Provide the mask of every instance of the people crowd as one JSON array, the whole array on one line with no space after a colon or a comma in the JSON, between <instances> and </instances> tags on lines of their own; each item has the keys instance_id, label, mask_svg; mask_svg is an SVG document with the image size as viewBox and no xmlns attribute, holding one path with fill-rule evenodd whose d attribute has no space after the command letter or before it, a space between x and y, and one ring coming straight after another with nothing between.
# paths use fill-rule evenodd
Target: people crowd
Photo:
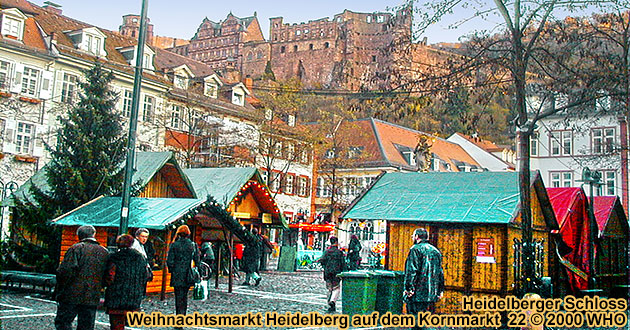
<instances>
[{"instance_id":1,"label":"people crowd","mask_svg":"<svg viewBox=\"0 0 630 330\"><path fill-rule=\"evenodd\" d=\"M57 330L70 330L76 317L78 330L94 330L96 312L101 296L101 291L105 289L104 305L110 320L110 329L125 329L126 313L140 310L142 302L146 295L147 283L152 280L155 263L155 250L149 239L149 230L142 228L137 229L134 236L127 234L117 236L115 252L111 253L99 244L95 237L96 229L89 224L78 228L76 233L79 241L67 250L57 270L57 285L55 289L55 299L58 304L54 325ZM212 243L206 238L199 249L191 237L190 227L181 224L177 229L167 252L166 264L170 273L170 286L174 288L175 314L187 314L188 295L191 288L200 282L201 277L209 278L214 268L215 256ZM415 312L432 309L435 302L440 298L444 288L440 252L427 241L427 230L419 229L414 232L413 239L415 244L410 250L405 269L405 290L404 295L409 311ZM323 266L323 275L327 290L328 312L336 312L337 301L340 295L340 272L358 269L361 263L360 252L362 248L357 236L352 234L347 250L347 257L339 246L339 239L334 236L329 237L330 245L318 261ZM265 245L271 244L260 234L257 228L251 228L251 239L244 247L241 268L246 274L243 285L259 285L262 279L259 271Z\"/></svg>"}]
</instances>

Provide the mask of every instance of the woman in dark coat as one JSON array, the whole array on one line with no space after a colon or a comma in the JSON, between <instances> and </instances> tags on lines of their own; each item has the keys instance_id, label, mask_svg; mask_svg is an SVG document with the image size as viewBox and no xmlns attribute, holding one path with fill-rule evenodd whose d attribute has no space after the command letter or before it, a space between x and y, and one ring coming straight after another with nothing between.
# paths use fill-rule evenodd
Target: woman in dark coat
<instances>
[{"instance_id":1,"label":"woman in dark coat","mask_svg":"<svg viewBox=\"0 0 630 330\"><path fill-rule=\"evenodd\" d=\"M250 278L253 278L255 282L254 285L259 285L261 278L258 272L259 270L262 253L262 242L258 234L258 230L255 228L252 229L253 240L247 243L243 252L242 269L246 274L245 282L241 285L250 285Z\"/></svg>"},{"instance_id":2,"label":"woman in dark coat","mask_svg":"<svg viewBox=\"0 0 630 330\"><path fill-rule=\"evenodd\" d=\"M176 314L186 314L187 308L188 292L191 286L195 284L188 281L188 274L191 268L191 260L195 265L199 265L200 260L199 251L196 244L189 239L190 234L190 230L187 225L183 225L177 228L175 241L170 246L167 257L167 263L168 269L171 275L170 285L174 288L175 296Z\"/></svg>"},{"instance_id":3,"label":"woman in dark coat","mask_svg":"<svg viewBox=\"0 0 630 330\"><path fill-rule=\"evenodd\" d=\"M118 251L110 255L108 261L104 280L106 287L104 304L110 317L110 329L115 330L120 330L124 329L127 312L138 310L145 295L145 289L150 270L147 266L145 259L137 250L131 248L135 238L129 234L119 236L116 240Z\"/></svg>"},{"instance_id":4,"label":"woman in dark coat","mask_svg":"<svg viewBox=\"0 0 630 330\"><path fill-rule=\"evenodd\" d=\"M348 248L348 269L353 270L358 269L361 260L360 256L360 252L362 248L359 240L356 235L352 235Z\"/></svg>"}]
</instances>

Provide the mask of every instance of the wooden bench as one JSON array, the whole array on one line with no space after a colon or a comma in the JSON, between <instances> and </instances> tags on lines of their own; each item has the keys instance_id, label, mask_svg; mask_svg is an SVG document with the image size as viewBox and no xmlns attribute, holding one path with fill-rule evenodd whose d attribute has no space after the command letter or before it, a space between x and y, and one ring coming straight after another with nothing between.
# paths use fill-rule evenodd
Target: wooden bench
<instances>
[{"instance_id":1,"label":"wooden bench","mask_svg":"<svg viewBox=\"0 0 630 330\"><path fill-rule=\"evenodd\" d=\"M27 289L35 291L42 291L45 293L52 294L56 284L56 275L52 274L35 273L22 271L3 270L0 274L0 279L8 288ZM30 288L22 287L29 284Z\"/></svg>"}]
</instances>

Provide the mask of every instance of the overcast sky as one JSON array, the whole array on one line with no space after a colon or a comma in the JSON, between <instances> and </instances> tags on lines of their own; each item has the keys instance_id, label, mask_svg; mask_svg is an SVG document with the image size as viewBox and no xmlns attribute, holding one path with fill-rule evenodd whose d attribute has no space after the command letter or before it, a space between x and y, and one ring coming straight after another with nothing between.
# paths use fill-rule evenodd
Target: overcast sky
<instances>
[{"instance_id":1,"label":"overcast sky","mask_svg":"<svg viewBox=\"0 0 630 330\"><path fill-rule=\"evenodd\" d=\"M299 23L326 17L330 18L346 9L358 12L366 12L385 11L401 4L403 0L342 0L294 1L285 0L263 1L241 0L237 1L181 0L170 1L162 0L148 0L148 15L153 25L155 35L175 37L189 40L195 33L202 20L206 17L215 22L222 20L231 12L238 17L247 17L256 13L265 37L269 36L269 18L282 16L285 23ZM122 16L128 14L140 14L142 0L51 0L60 5L64 15L100 27L116 31L122 22ZM425 34L429 43L446 42L456 42L460 36L467 34L474 30L484 29L489 30L501 21L498 17L491 15L485 20L478 19L464 24L455 29L448 29L449 25L471 16L472 10L458 8L455 15L451 15L428 29ZM45 0L30 1L41 6ZM482 3L488 0L475 0Z\"/></svg>"}]
</instances>

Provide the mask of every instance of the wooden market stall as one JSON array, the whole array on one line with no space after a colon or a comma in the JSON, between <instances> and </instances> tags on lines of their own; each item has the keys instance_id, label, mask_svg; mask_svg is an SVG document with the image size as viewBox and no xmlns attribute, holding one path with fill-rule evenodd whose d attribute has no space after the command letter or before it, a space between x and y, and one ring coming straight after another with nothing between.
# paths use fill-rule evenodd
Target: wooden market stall
<instances>
[{"instance_id":1,"label":"wooden market stall","mask_svg":"<svg viewBox=\"0 0 630 330\"><path fill-rule=\"evenodd\" d=\"M522 269L520 259L513 246L521 237L521 219L519 209L518 172L467 172L463 173L447 172L427 173L385 173L342 214L342 218L357 220L385 220L387 230L387 247L386 268L392 270L403 270L408 251L412 245L412 233L416 228L423 227L429 231L430 242L442 252L446 291L436 306L437 311L453 313L461 311L461 299L464 295L487 296L504 296L514 293L515 274ZM553 244L550 230L557 229L556 221L540 176L537 172L532 178L532 221L533 237L536 242L536 272L540 277L553 275L554 254L550 253Z\"/></svg>"}]
</instances>

